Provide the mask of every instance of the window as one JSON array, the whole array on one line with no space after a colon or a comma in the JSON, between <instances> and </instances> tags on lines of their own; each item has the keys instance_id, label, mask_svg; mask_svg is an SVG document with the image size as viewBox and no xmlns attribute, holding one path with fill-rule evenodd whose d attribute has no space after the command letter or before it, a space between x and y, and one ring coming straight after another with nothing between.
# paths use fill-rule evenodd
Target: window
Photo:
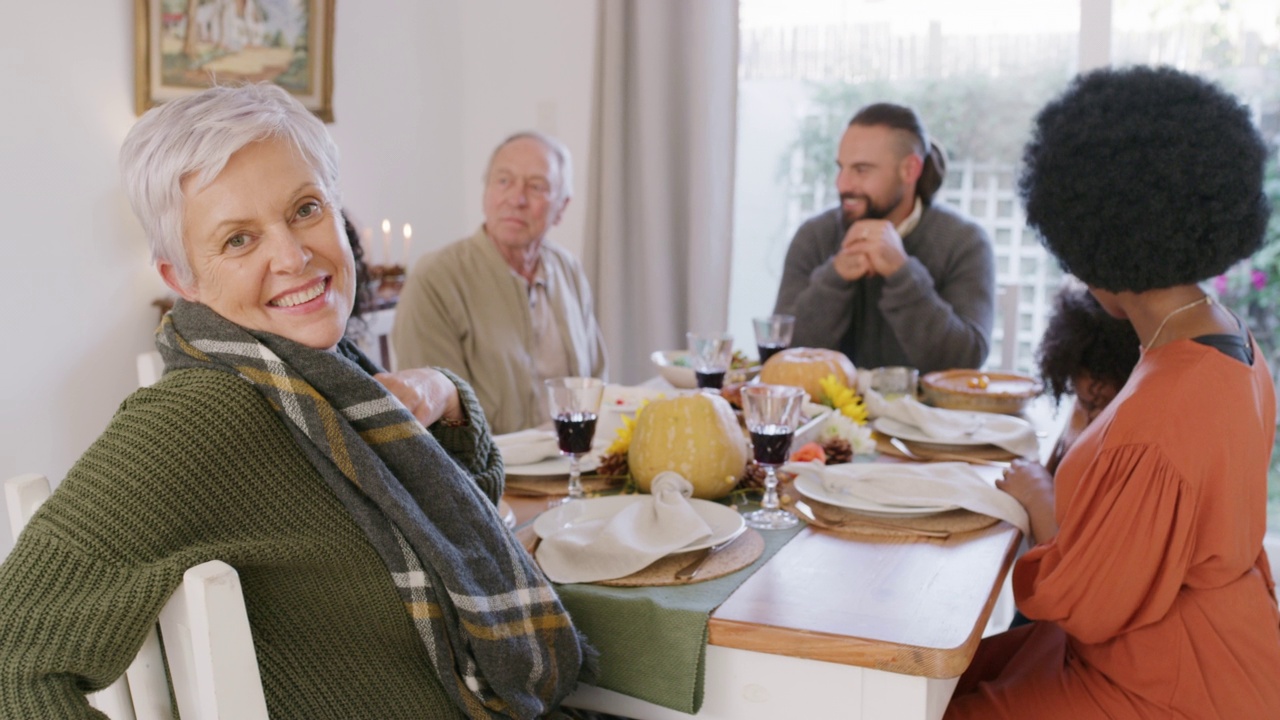
<instances>
[{"instance_id":1,"label":"window","mask_svg":"<svg viewBox=\"0 0 1280 720\"><path fill-rule=\"evenodd\" d=\"M1015 190L1016 167L1033 115L1076 71L1078 0L1048 0L1033 4L1018 0L976 0L960 4L945 0L834 0L794 3L784 0L741 0L738 141L734 247L729 330L740 337L751 337L750 318L771 312L788 244L800 222L835 204L834 149L852 113L863 104L884 100L912 106L949 154L948 174L936 201L949 203L985 226L996 248L998 284L1029 284L1042 297L1052 297L1060 276L1038 271L1047 264L1043 249L1025 229ZM1017 365L1028 372L1034 359L1029 351L1043 331L1043 307L1035 305L1030 328L1019 324ZM997 323L993 347L1003 338Z\"/></svg>"}]
</instances>

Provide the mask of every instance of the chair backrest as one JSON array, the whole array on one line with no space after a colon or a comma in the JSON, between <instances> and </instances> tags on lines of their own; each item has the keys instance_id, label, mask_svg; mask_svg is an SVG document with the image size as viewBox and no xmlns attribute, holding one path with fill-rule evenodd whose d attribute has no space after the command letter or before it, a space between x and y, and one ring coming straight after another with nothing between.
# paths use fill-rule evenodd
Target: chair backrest
<instances>
[{"instance_id":1,"label":"chair backrest","mask_svg":"<svg viewBox=\"0 0 1280 720\"><path fill-rule=\"evenodd\" d=\"M14 541L38 508L52 494L46 476L32 473L21 475L11 478L5 482L4 491L10 528Z\"/></svg>"},{"instance_id":2,"label":"chair backrest","mask_svg":"<svg viewBox=\"0 0 1280 720\"><path fill-rule=\"evenodd\" d=\"M137 354L136 365L139 387L147 387L158 381L163 373L164 365L161 355L156 351L150 351Z\"/></svg>"},{"instance_id":3,"label":"chair backrest","mask_svg":"<svg viewBox=\"0 0 1280 720\"><path fill-rule=\"evenodd\" d=\"M395 307L372 311L362 316L367 328L363 338L363 342L359 343L366 354L378 361L384 369L390 371L394 370L395 361L390 339L395 317Z\"/></svg>"},{"instance_id":4,"label":"chair backrest","mask_svg":"<svg viewBox=\"0 0 1280 720\"><path fill-rule=\"evenodd\" d=\"M999 369L1007 371L1016 371L1017 365L1018 334L1020 290L1019 286L1015 284L1005 284L998 287L996 302L1002 330L1000 363Z\"/></svg>"},{"instance_id":5,"label":"chair backrest","mask_svg":"<svg viewBox=\"0 0 1280 720\"><path fill-rule=\"evenodd\" d=\"M1280 536L1269 534L1264 538L1264 547L1267 552L1273 578L1280 578Z\"/></svg>"},{"instance_id":6,"label":"chair backrest","mask_svg":"<svg viewBox=\"0 0 1280 720\"><path fill-rule=\"evenodd\" d=\"M121 678L104 690L89 696L90 704L113 720L171 720L173 714L169 690L169 679L183 720L268 720L268 715L238 573L223 561L213 560L195 566L184 572L184 580L159 613L159 636L154 628L147 635L137 657ZM14 540L41 503L51 495L46 477L29 473L6 480L4 489ZM165 657L170 667L166 678ZM163 652L160 637L164 638Z\"/></svg>"}]
</instances>

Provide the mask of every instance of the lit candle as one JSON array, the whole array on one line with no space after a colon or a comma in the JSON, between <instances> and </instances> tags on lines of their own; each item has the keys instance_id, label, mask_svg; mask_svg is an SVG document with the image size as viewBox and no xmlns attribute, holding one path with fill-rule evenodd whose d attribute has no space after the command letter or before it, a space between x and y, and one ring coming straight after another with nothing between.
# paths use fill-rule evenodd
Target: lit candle
<instances>
[{"instance_id":1,"label":"lit candle","mask_svg":"<svg viewBox=\"0 0 1280 720\"><path fill-rule=\"evenodd\" d=\"M385 265L389 266L392 264L391 255L390 233L391 227L389 219L384 219L381 224L383 236L383 260Z\"/></svg>"},{"instance_id":2,"label":"lit candle","mask_svg":"<svg viewBox=\"0 0 1280 720\"><path fill-rule=\"evenodd\" d=\"M403 227L404 247L404 266L406 270L409 266L409 259L412 230L410 223L405 223Z\"/></svg>"}]
</instances>

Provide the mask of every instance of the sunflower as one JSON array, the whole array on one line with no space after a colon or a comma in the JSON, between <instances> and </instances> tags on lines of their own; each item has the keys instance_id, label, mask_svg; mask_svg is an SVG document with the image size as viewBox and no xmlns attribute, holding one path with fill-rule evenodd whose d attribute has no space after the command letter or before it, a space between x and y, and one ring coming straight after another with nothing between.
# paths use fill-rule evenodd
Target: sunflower
<instances>
[{"instance_id":1,"label":"sunflower","mask_svg":"<svg viewBox=\"0 0 1280 720\"><path fill-rule=\"evenodd\" d=\"M819 380L822 391L821 403L837 410L840 414L859 425L865 425L868 418L866 406L861 397L852 389L839 380L833 373Z\"/></svg>"}]
</instances>

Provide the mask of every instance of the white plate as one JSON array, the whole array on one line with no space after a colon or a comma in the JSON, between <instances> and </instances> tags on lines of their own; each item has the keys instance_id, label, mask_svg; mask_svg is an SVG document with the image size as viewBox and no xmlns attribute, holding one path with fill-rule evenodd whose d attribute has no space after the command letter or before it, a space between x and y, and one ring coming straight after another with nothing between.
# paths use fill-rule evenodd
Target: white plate
<instances>
[{"instance_id":1,"label":"white plate","mask_svg":"<svg viewBox=\"0 0 1280 720\"><path fill-rule=\"evenodd\" d=\"M806 403L802 411L806 419L802 423L795 431L791 448L791 453L806 443L818 441L821 432L827 421L835 412L832 408L822 405L811 403Z\"/></svg>"},{"instance_id":2,"label":"white plate","mask_svg":"<svg viewBox=\"0 0 1280 720\"><path fill-rule=\"evenodd\" d=\"M942 504L928 507L897 507L867 502L846 494L828 491L820 482L803 475L798 475L794 482L795 489L808 498L829 504L854 510L869 515L903 518L922 517L956 509L957 505Z\"/></svg>"},{"instance_id":3,"label":"white plate","mask_svg":"<svg viewBox=\"0 0 1280 720\"><path fill-rule=\"evenodd\" d=\"M562 476L567 477L570 470L570 462L567 457L559 456L534 463L522 465L509 465L505 467L505 475L510 476L534 476L545 477ZM598 469L600 456L612 441L612 435L606 440L596 439L593 443L591 451L580 459L579 466L581 473L585 474Z\"/></svg>"},{"instance_id":4,"label":"white plate","mask_svg":"<svg viewBox=\"0 0 1280 720\"><path fill-rule=\"evenodd\" d=\"M630 504L648 499L648 495L615 495L569 502L544 512L535 519L533 529L539 537L544 538L568 525L594 520L611 518ZM711 528L711 536L705 540L689 544L672 553L685 552L706 548L733 538L745 530L745 520L736 510L720 504L700 499L689 499L690 505Z\"/></svg>"},{"instance_id":5,"label":"white plate","mask_svg":"<svg viewBox=\"0 0 1280 720\"><path fill-rule=\"evenodd\" d=\"M882 434L892 436L906 441L930 445L940 449L947 448L968 448L991 445L990 438L994 432L1003 437L1013 436L1022 428L1031 429L1030 424L1023 419L1001 414L974 412L973 416L981 420L983 429L990 432L979 433L972 439L952 438L945 442L926 434L916 427L888 417L880 417L873 422L873 428Z\"/></svg>"},{"instance_id":6,"label":"white plate","mask_svg":"<svg viewBox=\"0 0 1280 720\"><path fill-rule=\"evenodd\" d=\"M653 400L668 395L663 390L643 387L612 385L606 385L602 398L600 409L602 414L607 411L623 413L634 413L645 400Z\"/></svg>"}]
</instances>

